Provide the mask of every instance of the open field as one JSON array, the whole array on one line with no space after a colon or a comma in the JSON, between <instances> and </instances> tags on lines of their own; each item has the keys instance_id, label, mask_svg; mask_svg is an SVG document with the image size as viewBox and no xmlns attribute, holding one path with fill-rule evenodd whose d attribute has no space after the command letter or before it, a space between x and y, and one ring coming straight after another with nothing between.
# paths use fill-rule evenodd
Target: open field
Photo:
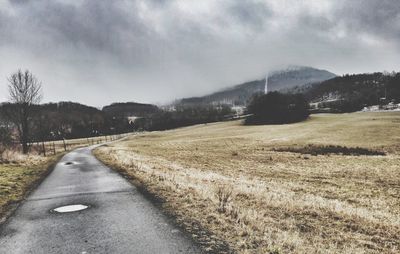
<instances>
[{"instance_id":1,"label":"open field","mask_svg":"<svg viewBox=\"0 0 400 254\"><path fill-rule=\"evenodd\" d=\"M163 207L200 241L205 243L211 253L223 240L233 251L244 253L400 253L400 112L382 113L323 114L313 115L305 122L286 125L244 126L238 121L200 125L168 131L147 133L131 137L123 141L111 144L96 150L96 154L101 160L128 175L154 195L164 200Z\"/></svg>"}]
</instances>

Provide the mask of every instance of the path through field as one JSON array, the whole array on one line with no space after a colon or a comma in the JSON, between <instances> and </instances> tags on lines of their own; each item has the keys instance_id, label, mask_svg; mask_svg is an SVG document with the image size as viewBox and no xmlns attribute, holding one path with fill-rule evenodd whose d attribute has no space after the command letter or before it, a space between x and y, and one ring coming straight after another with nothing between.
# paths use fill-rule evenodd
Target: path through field
<instances>
[{"instance_id":1,"label":"path through field","mask_svg":"<svg viewBox=\"0 0 400 254\"><path fill-rule=\"evenodd\" d=\"M136 188L119 175L99 162L91 153L91 148L82 148L69 153L59 162L54 170L44 181L22 204L15 213L0 229L0 253L200 253L199 249L193 244L189 238L172 225L164 215L138 192ZM84 210L63 213L62 211L69 211L75 208ZM52 210L63 206L67 206L63 209ZM68 205L79 205L74 208Z\"/></svg>"}]
</instances>

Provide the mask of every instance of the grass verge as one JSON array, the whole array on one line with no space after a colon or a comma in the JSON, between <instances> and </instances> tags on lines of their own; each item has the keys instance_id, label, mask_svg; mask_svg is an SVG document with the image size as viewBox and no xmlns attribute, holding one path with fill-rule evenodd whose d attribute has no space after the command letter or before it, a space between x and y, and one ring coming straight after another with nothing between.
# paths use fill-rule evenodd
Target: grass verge
<instances>
[{"instance_id":1,"label":"grass verge","mask_svg":"<svg viewBox=\"0 0 400 254\"><path fill-rule=\"evenodd\" d=\"M18 158L13 159L11 162L0 163L0 223L3 223L12 213L17 207L20 202L44 179L51 171L56 162L60 159L63 154L57 154L59 155L49 157L33 156L18 155Z\"/></svg>"},{"instance_id":2,"label":"grass verge","mask_svg":"<svg viewBox=\"0 0 400 254\"><path fill-rule=\"evenodd\" d=\"M26 155L23 154L16 149L6 149L0 153L0 223L4 222L9 215L13 212L20 202L50 173L56 162L67 152L77 148L95 144L99 144L105 141L112 141L129 135L129 133L117 135L75 139L65 141L65 147L63 141L45 142L46 149L48 157L39 155L39 151L43 145L32 145L30 153Z\"/></svg>"}]
</instances>

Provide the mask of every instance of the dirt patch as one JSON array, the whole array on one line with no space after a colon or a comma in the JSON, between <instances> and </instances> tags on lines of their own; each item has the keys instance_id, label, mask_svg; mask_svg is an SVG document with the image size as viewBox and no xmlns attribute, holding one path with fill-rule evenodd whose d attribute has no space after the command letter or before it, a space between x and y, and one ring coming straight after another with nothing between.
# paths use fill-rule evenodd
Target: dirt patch
<instances>
[{"instance_id":1,"label":"dirt patch","mask_svg":"<svg viewBox=\"0 0 400 254\"><path fill-rule=\"evenodd\" d=\"M317 155L321 155L336 154L340 155L359 156L365 155L368 156L383 156L387 154L382 151L373 150L359 147L350 147L335 145L316 145L310 144L303 147L284 147L271 149L274 151L279 152L288 152L304 154Z\"/></svg>"}]
</instances>

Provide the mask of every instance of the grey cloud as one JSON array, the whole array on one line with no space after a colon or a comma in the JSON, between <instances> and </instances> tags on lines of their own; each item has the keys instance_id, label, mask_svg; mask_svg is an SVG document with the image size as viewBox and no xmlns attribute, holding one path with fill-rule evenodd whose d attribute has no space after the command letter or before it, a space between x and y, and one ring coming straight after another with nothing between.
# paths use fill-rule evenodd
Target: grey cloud
<instances>
[{"instance_id":1,"label":"grey cloud","mask_svg":"<svg viewBox=\"0 0 400 254\"><path fill-rule=\"evenodd\" d=\"M136 43L146 35L146 28L140 22L135 15L128 15L118 1L85 1L82 6L76 6L56 1L37 0L24 4L20 4L17 8L18 15L12 18L11 23L20 24L15 28L22 29L21 33L32 33L25 37L29 38L34 37L34 39L29 41L23 40L24 34L18 34L14 39L16 44L30 44L40 49L47 51L49 45L56 47L65 45L78 48L83 47L87 49L102 51L121 54L131 54L135 57L135 53L140 51L142 44ZM135 34L134 40L127 42L125 36L129 34ZM133 43L137 47L132 47ZM22 45L28 47L31 45ZM136 12L133 8L132 12ZM130 49L129 53L126 49Z\"/></svg>"},{"instance_id":2,"label":"grey cloud","mask_svg":"<svg viewBox=\"0 0 400 254\"><path fill-rule=\"evenodd\" d=\"M271 18L272 12L266 3L251 1L236 1L228 8L231 14L238 19L239 23L249 27L253 29L259 30L263 28L267 19Z\"/></svg>"},{"instance_id":3,"label":"grey cloud","mask_svg":"<svg viewBox=\"0 0 400 254\"><path fill-rule=\"evenodd\" d=\"M290 64L307 65L328 69L336 73L389 70L398 69L400 27L399 8L397 1L377 0L331 0L324 11L319 12L306 5L317 1L265 0L182 1L174 0L117 0L113 1L99 0L38 0L32 1L14 0L0 6L0 101L5 100L5 77L18 68L30 68L43 80L46 100L75 100L99 106L117 100L125 101L132 100L150 102L168 101L177 97L199 95L247 80L262 77L269 69ZM368 44L360 38L366 35L377 40L375 44ZM288 5L279 9L284 2ZM390 48L387 43L396 45Z\"/></svg>"},{"instance_id":4,"label":"grey cloud","mask_svg":"<svg viewBox=\"0 0 400 254\"><path fill-rule=\"evenodd\" d=\"M396 41L400 41L400 4L398 1L386 0L356 0L352 1L342 1L341 5L336 10L334 13L338 21L345 22L347 28L353 32L362 32L369 33L376 36L379 36L385 39L395 39Z\"/></svg>"}]
</instances>

